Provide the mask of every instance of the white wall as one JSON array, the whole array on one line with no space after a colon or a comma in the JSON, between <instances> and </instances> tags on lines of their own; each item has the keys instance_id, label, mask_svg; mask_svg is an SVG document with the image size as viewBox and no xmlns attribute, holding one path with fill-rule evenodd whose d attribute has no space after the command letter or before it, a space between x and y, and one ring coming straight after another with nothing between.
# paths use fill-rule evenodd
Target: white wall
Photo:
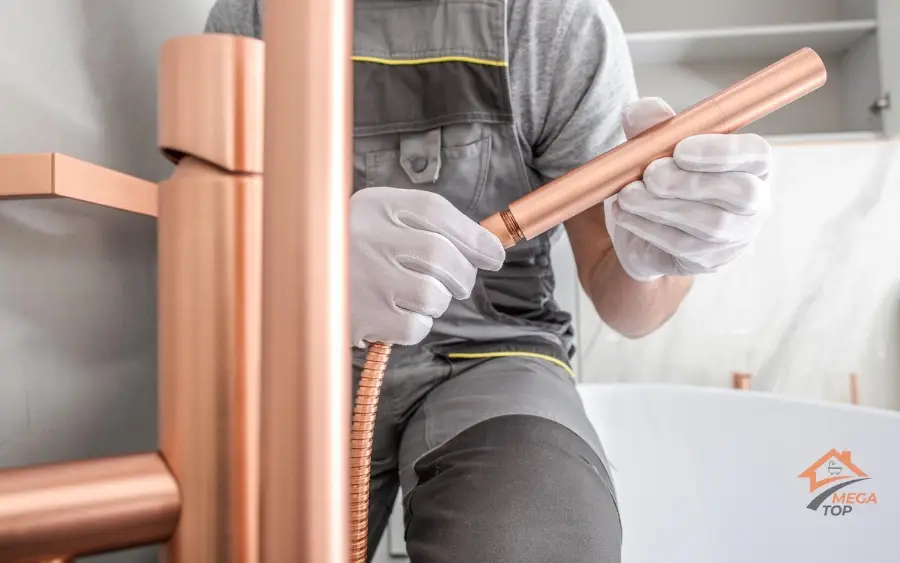
<instances>
[{"instance_id":1,"label":"white wall","mask_svg":"<svg viewBox=\"0 0 900 563\"><path fill-rule=\"evenodd\" d=\"M156 448L155 305L155 220L67 201L0 201L0 468L149 450ZM162 179L170 170L155 148L156 63L158 46L169 37L200 32L212 0L10 0L0 3L0 154L57 151L154 181ZM131 563L156 561L154 548L89 559L95 561Z\"/></svg>"}]
</instances>

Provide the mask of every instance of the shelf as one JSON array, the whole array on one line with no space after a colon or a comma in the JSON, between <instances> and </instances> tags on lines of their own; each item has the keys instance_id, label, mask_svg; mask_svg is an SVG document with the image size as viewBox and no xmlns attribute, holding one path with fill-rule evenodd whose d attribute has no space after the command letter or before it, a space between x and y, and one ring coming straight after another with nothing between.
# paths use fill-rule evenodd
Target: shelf
<instances>
[{"instance_id":1,"label":"shelf","mask_svg":"<svg viewBox=\"0 0 900 563\"><path fill-rule=\"evenodd\" d=\"M810 47L821 55L844 52L849 49L866 35L877 30L877 21L865 19L814 23L690 30L626 33L628 43L634 63L641 64L721 62L739 59L768 59L775 60L804 47Z\"/></svg>"},{"instance_id":2,"label":"shelf","mask_svg":"<svg viewBox=\"0 0 900 563\"><path fill-rule=\"evenodd\" d=\"M58 196L144 215L157 216L157 184L57 153L38 154L0 155L0 199L15 198Z\"/></svg>"}]
</instances>

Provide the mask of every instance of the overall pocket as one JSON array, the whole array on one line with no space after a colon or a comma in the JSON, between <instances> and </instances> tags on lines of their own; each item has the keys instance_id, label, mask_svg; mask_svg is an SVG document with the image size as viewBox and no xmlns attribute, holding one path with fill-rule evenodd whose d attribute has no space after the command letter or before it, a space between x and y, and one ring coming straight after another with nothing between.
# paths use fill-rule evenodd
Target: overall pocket
<instances>
[{"instance_id":1,"label":"overall pocket","mask_svg":"<svg viewBox=\"0 0 900 563\"><path fill-rule=\"evenodd\" d=\"M489 133L472 140L456 135L447 135L446 127L422 132L400 134L394 149L372 151L365 153L365 187L387 186L396 188L425 190L441 195L464 214L471 216L476 210L486 186L491 158L491 137Z\"/></svg>"}]
</instances>

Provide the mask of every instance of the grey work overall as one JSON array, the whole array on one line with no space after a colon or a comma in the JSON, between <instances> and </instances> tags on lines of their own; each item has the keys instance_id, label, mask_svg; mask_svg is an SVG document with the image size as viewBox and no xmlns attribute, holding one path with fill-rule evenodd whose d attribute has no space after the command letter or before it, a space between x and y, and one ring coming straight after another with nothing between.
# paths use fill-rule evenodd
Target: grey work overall
<instances>
[{"instance_id":1,"label":"grey work overall","mask_svg":"<svg viewBox=\"0 0 900 563\"><path fill-rule=\"evenodd\" d=\"M498 272L481 272L470 300L454 301L424 342L415 347L394 347L380 398L372 463L369 557L380 541L400 486L404 497L407 549L413 563L611 563L620 561L621 530L613 487L605 466L604 452L579 400L569 362L573 349L571 316L558 308L553 298L554 280L550 262L551 232L509 249L505 266ZM505 0L356 0L354 50L354 190L378 186L436 191L477 222L541 185L523 157L529 150L516 130L509 88ZM239 25L242 33L260 38L260 10ZM354 354L354 390L366 351L355 349Z\"/></svg>"}]
</instances>

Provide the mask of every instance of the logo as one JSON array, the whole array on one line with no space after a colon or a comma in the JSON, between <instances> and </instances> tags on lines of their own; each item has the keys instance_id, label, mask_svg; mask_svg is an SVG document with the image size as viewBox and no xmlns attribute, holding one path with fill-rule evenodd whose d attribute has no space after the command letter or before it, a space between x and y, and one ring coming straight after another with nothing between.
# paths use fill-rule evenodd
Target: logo
<instances>
[{"instance_id":1,"label":"logo","mask_svg":"<svg viewBox=\"0 0 900 563\"><path fill-rule=\"evenodd\" d=\"M824 516L845 516L851 513L857 505L877 504L877 498L874 492L847 491L843 488L871 479L866 473L851 461L851 451L839 451L832 449L797 476L802 479L807 479L809 483L809 492L816 495L807 506L808 510L817 511L821 508Z\"/></svg>"}]
</instances>

